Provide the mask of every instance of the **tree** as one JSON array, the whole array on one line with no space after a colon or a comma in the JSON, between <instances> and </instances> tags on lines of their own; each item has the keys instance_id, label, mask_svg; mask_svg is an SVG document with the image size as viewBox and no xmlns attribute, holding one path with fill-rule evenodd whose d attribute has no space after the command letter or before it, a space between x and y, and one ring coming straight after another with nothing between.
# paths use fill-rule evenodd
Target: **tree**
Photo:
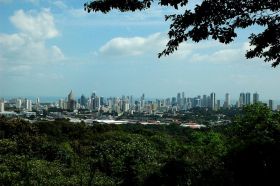
<instances>
[{"instance_id":1,"label":"tree","mask_svg":"<svg viewBox=\"0 0 280 186\"><path fill-rule=\"evenodd\" d=\"M177 10L179 6L186 10L182 13L165 16L165 20L171 20L169 33L169 41L166 46L166 49L159 53L159 57L168 55L176 51L181 43L191 39L195 42L197 42L211 38L225 44L232 42L237 35L236 30L239 29L244 29L253 25L264 27L264 31L258 34L252 33L249 38L252 49L248 50L246 54L246 58L255 58L253 57L263 58L265 62L271 62L273 67L276 67L280 62L280 27L279 23L280 19L280 1L276 0L204 0L193 9L195 10L188 9L188 0L159 0L158 3L161 6L166 6L171 7ZM89 12L95 12L99 11L103 13L107 13L113 9L117 9L122 12L131 11L142 10L150 8L154 0L97 0L85 3L84 6L85 10Z\"/></svg>"}]
</instances>

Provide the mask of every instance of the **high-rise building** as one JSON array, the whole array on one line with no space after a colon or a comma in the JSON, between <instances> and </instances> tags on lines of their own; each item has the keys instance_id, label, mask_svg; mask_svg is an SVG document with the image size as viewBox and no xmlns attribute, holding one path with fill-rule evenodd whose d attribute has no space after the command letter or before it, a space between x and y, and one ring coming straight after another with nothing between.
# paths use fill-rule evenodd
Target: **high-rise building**
<instances>
[{"instance_id":1,"label":"high-rise building","mask_svg":"<svg viewBox=\"0 0 280 186\"><path fill-rule=\"evenodd\" d=\"M40 101L39 97L37 97L35 103L35 109L38 110L39 110L40 106Z\"/></svg>"},{"instance_id":2,"label":"high-rise building","mask_svg":"<svg viewBox=\"0 0 280 186\"><path fill-rule=\"evenodd\" d=\"M272 111L273 109L273 100L269 100L269 107Z\"/></svg>"},{"instance_id":3,"label":"high-rise building","mask_svg":"<svg viewBox=\"0 0 280 186\"><path fill-rule=\"evenodd\" d=\"M239 104L241 107L245 105L246 101L245 93L240 93L239 102Z\"/></svg>"},{"instance_id":4,"label":"high-rise building","mask_svg":"<svg viewBox=\"0 0 280 186\"><path fill-rule=\"evenodd\" d=\"M171 105L174 106L176 105L176 97L172 97L171 101Z\"/></svg>"},{"instance_id":5,"label":"high-rise building","mask_svg":"<svg viewBox=\"0 0 280 186\"><path fill-rule=\"evenodd\" d=\"M0 101L0 112L4 112L5 111L4 108L4 102L2 101Z\"/></svg>"},{"instance_id":6,"label":"high-rise building","mask_svg":"<svg viewBox=\"0 0 280 186\"><path fill-rule=\"evenodd\" d=\"M68 95L67 105L67 109L72 110L76 109L76 101L74 97L74 95L72 91L71 89L71 91Z\"/></svg>"},{"instance_id":7,"label":"high-rise building","mask_svg":"<svg viewBox=\"0 0 280 186\"><path fill-rule=\"evenodd\" d=\"M257 92L253 94L253 104L260 102L259 101L259 94Z\"/></svg>"},{"instance_id":8,"label":"high-rise building","mask_svg":"<svg viewBox=\"0 0 280 186\"><path fill-rule=\"evenodd\" d=\"M213 110L215 110L216 102L216 97L214 92L213 91L210 95L210 100L211 100L210 104L211 102L210 108Z\"/></svg>"},{"instance_id":9,"label":"high-rise building","mask_svg":"<svg viewBox=\"0 0 280 186\"><path fill-rule=\"evenodd\" d=\"M27 99L25 99L25 109L28 111L32 111L32 101Z\"/></svg>"},{"instance_id":10,"label":"high-rise building","mask_svg":"<svg viewBox=\"0 0 280 186\"><path fill-rule=\"evenodd\" d=\"M251 103L251 95L248 91L245 96L245 105L250 105Z\"/></svg>"},{"instance_id":11,"label":"high-rise building","mask_svg":"<svg viewBox=\"0 0 280 186\"><path fill-rule=\"evenodd\" d=\"M180 106L181 104L181 94L179 93L177 93L177 105Z\"/></svg>"},{"instance_id":12,"label":"high-rise building","mask_svg":"<svg viewBox=\"0 0 280 186\"><path fill-rule=\"evenodd\" d=\"M94 98L95 103L95 107L94 110L98 110L99 111L101 106L100 101L100 97L96 96L95 100Z\"/></svg>"},{"instance_id":13,"label":"high-rise building","mask_svg":"<svg viewBox=\"0 0 280 186\"><path fill-rule=\"evenodd\" d=\"M81 107L82 106L86 106L87 102L87 101L86 97L82 94L80 100Z\"/></svg>"},{"instance_id":14,"label":"high-rise building","mask_svg":"<svg viewBox=\"0 0 280 186\"><path fill-rule=\"evenodd\" d=\"M38 96L36 99L36 105L39 105L40 104L40 100Z\"/></svg>"},{"instance_id":15,"label":"high-rise building","mask_svg":"<svg viewBox=\"0 0 280 186\"><path fill-rule=\"evenodd\" d=\"M133 103L133 98L132 94L129 98L129 103L132 107Z\"/></svg>"},{"instance_id":16,"label":"high-rise building","mask_svg":"<svg viewBox=\"0 0 280 186\"><path fill-rule=\"evenodd\" d=\"M230 95L231 94L227 93L225 95L224 108L230 108Z\"/></svg>"},{"instance_id":17,"label":"high-rise building","mask_svg":"<svg viewBox=\"0 0 280 186\"><path fill-rule=\"evenodd\" d=\"M16 108L19 109L22 107L22 100L20 99L16 99Z\"/></svg>"},{"instance_id":18,"label":"high-rise building","mask_svg":"<svg viewBox=\"0 0 280 186\"><path fill-rule=\"evenodd\" d=\"M64 106L64 100L62 99L60 99L58 103L59 108L64 109L65 109Z\"/></svg>"},{"instance_id":19,"label":"high-rise building","mask_svg":"<svg viewBox=\"0 0 280 186\"><path fill-rule=\"evenodd\" d=\"M219 100L217 100L216 109L219 110L221 106L221 101Z\"/></svg>"},{"instance_id":20,"label":"high-rise building","mask_svg":"<svg viewBox=\"0 0 280 186\"><path fill-rule=\"evenodd\" d=\"M197 97L193 99L194 101L194 105L193 103L194 107L201 107L201 102L200 98Z\"/></svg>"},{"instance_id":21,"label":"high-rise building","mask_svg":"<svg viewBox=\"0 0 280 186\"><path fill-rule=\"evenodd\" d=\"M94 91L91 96L91 99L94 99L96 97L96 93Z\"/></svg>"},{"instance_id":22,"label":"high-rise building","mask_svg":"<svg viewBox=\"0 0 280 186\"><path fill-rule=\"evenodd\" d=\"M208 106L207 99L207 95L203 95L202 100L202 107L207 107Z\"/></svg>"},{"instance_id":23,"label":"high-rise building","mask_svg":"<svg viewBox=\"0 0 280 186\"><path fill-rule=\"evenodd\" d=\"M145 104L145 94L143 93L140 100L140 108L141 112L143 108L144 110Z\"/></svg>"}]
</instances>

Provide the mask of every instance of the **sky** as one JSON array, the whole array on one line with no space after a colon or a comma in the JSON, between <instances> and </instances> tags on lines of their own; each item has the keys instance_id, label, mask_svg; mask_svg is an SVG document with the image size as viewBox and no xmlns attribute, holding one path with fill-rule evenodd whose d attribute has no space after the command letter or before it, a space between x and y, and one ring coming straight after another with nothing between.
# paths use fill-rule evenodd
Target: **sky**
<instances>
[{"instance_id":1,"label":"sky","mask_svg":"<svg viewBox=\"0 0 280 186\"><path fill-rule=\"evenodd\" d=\"M193 97L199 95L215 92L217 97L224 98L225 93L230 93L233 98L239 96L240 92L258 92L261 99L280 99L280 88L276 82L280 79L279 67L273 69L269 63L265 63L260 59L247 60L244 53L249 49L248 37L252 33L258 33L262 29L254 27L238 31L238 38L228 46L209 39L199 43L194 43L190 41L181 44L178 51L169 56L158 59L157 54L163 50L168 40L167 35L170 22L164 22L164 15L176 13L173 9L160 7L155 4L152 8L144 11L131 13L122 13L118 11L113 11L107 14L97 13L88 13L83 10L83 5L87 0L0 0L0 97L49 96L66 96L72 89L76 97L84 93L87 97L94 91L99 95L107 97L111 96L132 95L140 97L142 93L151 98L175 96L179 92L184 91L186 96Z\"/></svg>"}]
</instances>

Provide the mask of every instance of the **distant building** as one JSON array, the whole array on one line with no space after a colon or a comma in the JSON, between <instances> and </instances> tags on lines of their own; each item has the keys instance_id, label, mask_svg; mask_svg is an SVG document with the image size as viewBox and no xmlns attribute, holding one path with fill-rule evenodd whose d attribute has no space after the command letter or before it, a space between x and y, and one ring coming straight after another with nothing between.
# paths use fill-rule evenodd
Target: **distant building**
<instances>
[{"instance_id":1,"label":"distant building","mask_svg":"<svg viewBox=\"0 0 280 186\"><path fill-rule=\"evenodd\" d=\"M38 96L36 99L36 105L39 105L40 104L40 100Z\"/></svg>"},{"instance_id":2,"label":"distant building","mask_svg":"<svg viewBox=\"0 0 280 186\"><path fill-rule=\"evenodd\" d=\"M35 106L36 110L39 110L40 106L40 100L38 96L36 99Z\"/></svg>"},{"instance_id":3,"label":"distant building","mask_svg":"<svg viewBox=\"0 0 280 186\"><path fill-rule=\"evenodd\" d=\"M228 93L226 93L225 96L224 108L230 108L230 94Z\"/></svg>"},{"instance_id":4,"label":"distant building","mask_svg":"<svg viewBox=\"0 0 280 186\"><path fill-rule=\"evenodd\" d=\"M22 100L20 99L16 99L16 108L19 109L22 107Z\"/></svg>"},{"instance_id":5,"label":"distant building","mask_svg":"<svg viewBox=\"0 0 280 186\"><path fill-rule=\"evenodd\" d=\"M176 98L177 97L172 97L171 102L171 106L175 106L177 101Z\"/></svg>"},{"instance_id":6,"label":"distant building","mask_svg":"<svg viewBox=\"0 0 280 186\"><path fill-rule=\"evenodd\" d=\"M181 104L181 93L177 93L177 105L180 106Z\"/></svg>"},{"instance_id":7,"label":"distant building","mask_svg":"<svg viewBox=\"0 0 280 186\"><path fill-rule=\"evenodd\" d=\"M74 97L74 95L72 91L71 89L71 91L68 95L67 105L67 109L71 110L75 110L76 108L76 101Z\"/></svg>"},{"instance_id":8,"label":"distant building","mask_svg":"<svg viewBox=\"0 0 280 186\"><path fill-rule=\"evenodd\" d=\"M32 101L27 99L25 99L25 109L28 111L32 111Z\"/></svg>"},{"instance_id":9,"label":"distant building","mask_svg":"<svg viewBox=\"0 0 280 186\"><path fill-rule=\"evenodd\" d=\"M269 100L269 107L272 111L273 109L273 100Z\"/></svg>"},{"instance_id":10,"label":"distant building","mask_svg":"<svg viewBox=\"0 0 280 186\"><path fill-rule=\"evenodd\" d=\"M29 100L28 103L28 111L32 111L32 100Z\"/></svg>"},{"instance_id":11,"label":"distant building","mask_svg":"<svg viewBox=\"0 0 280 186\"><path fill-rule=\"evenodd\" d=\"M215 110L216 100L216 96L214 92L213 91L210 95L210 102L211 100L210 104L210 108L213 110Z\"/></svg>"},{"instance_id":12,"label":"distant building","mask_svg":"<svg viewBox=\"0 0 280 186\"><path fill-rule=\"evenodd\" d=\"M0 112L4 112L5 111L4 108L4 102L2 101L0 101Z\"/></svg>"},{"instance_id":13,"label":"distant building","mask_svg":"<svg viewBox=\"0 0 280 186\"><path fill-rule=\"evenodd\" d=\"M201 100L202 107L207 107L208 106L207 103L207 95L203 95L202 98L202 102Z\"/></svg>"},{"instance_id":14,"label":"distant building","mask_svg":"<svg viewBox=\"0 0 280 186\"><path fill-rule=\"evenodd\" d=\"M86 106L87 102L87 100L85 96L83 95L81 95L80 102L81 106Z\"/></svg>"},{"instance_id":15,"label":"distant building","mask_svg":"<svg viewBox=\"0 0 280 186\"><path fill-rule=\"evenodd\" d=\"M253 96L253 104L260 102L259 101L259 94L258 93L254 93Z\"/></svg>"},{"instance_id":16,"label":"distant building","mask_svg":"<svg viewBox=\"0 0 280 186\"><path fill-rule=\"evenodd\" d=\"M250 105L251 103L251 95L248 91L245 96L245 105Z\"/></svg>"},{"instance_id":17,"label":"distant building","mask_svg":"<svg viewBox=\"0 0 280 186\"><path fill-rule=\"evenodd\" d=\"M219 110L221 106L221 102L222 101L218 100L217 101L216 109Z\"/></svg>"},{"instance_id":18,"label":"distant building","mask_svg":"<svg viewBox=\"0 0 280 186\"><path fill-rule=\"evenodd\" d=\"M244 106L246 102L246 100L245 93L240 93L239 102L240 107Z\"/></svg>"},{"instance_id":19,"label":"distant building","mask_svg":"<svg viewBox=\"0 0 280 186\"><path fill-rule=\"evenodd\" d=\"M60 99L58 103L59 108L63 109L67 109L64 107L64 100L62 99Z\"/></svg>"},{"instance_id":20,"label":"distant building","mask_svg":"<svg viewBox=\"0 0 280 186\"><path fill-rule=\"evenodd\" d=\"M194 97L194 107L201 107L201 102L200 98L196 97L195 99Z\"/></svg>"}]
</instances>

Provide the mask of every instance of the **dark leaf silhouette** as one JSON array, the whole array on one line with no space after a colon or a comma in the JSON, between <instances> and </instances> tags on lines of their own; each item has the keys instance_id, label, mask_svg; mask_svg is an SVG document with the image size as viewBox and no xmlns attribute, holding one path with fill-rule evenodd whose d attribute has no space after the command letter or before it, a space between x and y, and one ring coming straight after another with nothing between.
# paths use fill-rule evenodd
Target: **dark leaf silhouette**
<instances>
[{"instance_id":1,"label":"dark leaf silhouette","mask_svg":"<svg viewBox=\"0 0 280 186\"><path fill-rule=\"evenodd\" d=\"M171 21L169 33L168 31L169 40L164 50L158 54L159 57L169 55L176 51L181 43L190 40L197 42L211 38L225 44L232 42L237 36L237 29L243 29L255 25L264 27L264 31L258 34L254 33L249 37L251 48L247 51L246 58L261 58L266 62L270 62L274 68L280 63L280 27L279 23L280 19L280 1L276 0L204 0L193 9L195 10L188 9L188 0L161 0L157 1L149 0L98 0L85 3L84 6L85 10L89 12L96 12L98 11L106 13L114 9L120 10L121 12L141 10L147 9L151 7L151 3L156 2L161 6L168 6L178 10L178 6L187 9L182 13L165 16L165 20Z\"/></svg>"}]
</instances>

